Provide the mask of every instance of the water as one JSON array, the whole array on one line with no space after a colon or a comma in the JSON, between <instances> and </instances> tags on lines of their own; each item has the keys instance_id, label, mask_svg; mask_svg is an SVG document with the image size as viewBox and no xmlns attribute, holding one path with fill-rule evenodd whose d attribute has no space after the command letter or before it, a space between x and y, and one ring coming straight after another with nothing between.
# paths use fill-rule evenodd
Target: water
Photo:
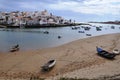
<instances>
[{"instance_id":1,"label":"water","mask_svg":"<svg viewBox=\"0 0 120 80\"><path fill-rule=\"evenodd\" d=\"M91 36L86 36L86 34L92 34L90 35L95 36L106 34L116 33L120 33L120 27L119 25L99 24L91 24L94 26L94 25L96 26L100 26L100 25L102 26L101 31L96 31L96 27L92 27L91 28L90 30L86 31L80 26L76 26L80 28L74 30L73 31L71 27L52 28L48 28L32 29L0 29L0 51L3 52L8 52L10 48L11 47L16 44L19 44L20 46L20 50L29 50L46 48L50 47L54 47L60 45L76 40L84 38L91 37ZM111 29L111 26L115 26L115 29ZM43 32L48 31L49 33L50 34L46 34ZM86 33L80 33L77 31L83 31ZM58 36L62 36L61 37L59 40Z\"/></svg>"}]
</instances>

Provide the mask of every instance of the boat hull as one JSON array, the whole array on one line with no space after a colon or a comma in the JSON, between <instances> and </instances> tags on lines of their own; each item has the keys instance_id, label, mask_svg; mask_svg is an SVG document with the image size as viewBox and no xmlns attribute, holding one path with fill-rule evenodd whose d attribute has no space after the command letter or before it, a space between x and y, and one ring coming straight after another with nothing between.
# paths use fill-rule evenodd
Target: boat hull
<instances>
[{"instance_id":1,"label":"boat hull","mask_svg":"<svg viewBox=\"0 0 120 80\"><path fill-rule=\"evenodd\" d=\"M43 66L42 67L42 71L49 71L50 70L55 66L56 62L55 60L51 60Z\"/></svg>"},{"instance_id":2,"label":"boat hull","mask_svg":"<svg viewBox=\"0 0 120 80\"><path fill-rule=\"evenodd\" d=\"M13 48L9 51L12 52L19 51L19 48Z\"/></svg>"},{"instance_id":3,"label":"boat hull","mask_svg":"<svg viewBox=\"0 0 120 80\"><path fill-rule=\"evenodd\" d=\"M105 58L110 59L115 59L113 58L117 55L113 53L109 53L109 52L104 50L100 48L97 48L97 51L98 55L99 55Z\"/></svg>"}]
</instances>

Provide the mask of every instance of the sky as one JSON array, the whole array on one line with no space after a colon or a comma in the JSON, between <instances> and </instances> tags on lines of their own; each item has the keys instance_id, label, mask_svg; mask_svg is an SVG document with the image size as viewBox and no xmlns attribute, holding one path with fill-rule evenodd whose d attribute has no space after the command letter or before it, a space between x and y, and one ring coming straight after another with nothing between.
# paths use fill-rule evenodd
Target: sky
<instances>
[{"instance_id":1,"label":"sky","mask_svg":"<svg viewBox=\"0 0 120 80\"><path fill-rule=\"evenodd\" d=\"M109 21L120 20L120 0L0 0L0 11L41 11L46 9L47 11L48 9L48 12L52 13L57 16L61 16L65 18L66 19L70 19L78 21L76 22L81 22L98 21Z\"/></svg>"}]
</instances>

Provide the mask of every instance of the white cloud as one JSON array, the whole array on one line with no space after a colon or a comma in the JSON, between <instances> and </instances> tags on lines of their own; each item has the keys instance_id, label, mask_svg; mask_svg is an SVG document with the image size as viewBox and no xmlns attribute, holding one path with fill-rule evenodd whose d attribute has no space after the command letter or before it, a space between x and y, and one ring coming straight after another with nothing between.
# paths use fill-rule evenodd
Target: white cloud
<instances>
[{"instance_id":1,"label":"white cloud","mask_svg":"<svg viewBox=\"0 0 120 80\"><path fill-rule=\"evenodd\" d=\"M20 8L30 10L42 10L46 8L45 4L46 6L47 4L48 3L36 2L20 2L19 5Z\"/></svg>"},{"instance_id":2,"label":"white cloud","mask_svg":"<svg viewBox=\"0 0 120 80\"><path fill-rule=\"evenodd\" d=\"M52 4L48 5L51 9L62 10L69 10L74 12L83 13L89 14L104 15L104 14L119 15L120 13L120 0L86 0L83 2L78 1L80 2L77 1L68 1L64 2L66 1L62 2L64 1L59 1L55 4Z\"/></svg>"},{"instance_id":3,"label":"white cloud","mask_svg":"<svg viewBox=\"0 0 120 80\"><path fill-rule=\"evenodd\" d=\"M54 3L50 2L52 3L48 3L47 0L45 1L47 2L44 2L37 0L39 1L31 1L27 2L29 1L23 2L25 1L19 2L17 7L24 10L41 10L45 9L56 10L64 10L68 11L68 10L73 12L82 13L88 14L103 15L109 14L112 15L119 15L120 13L120 0L82 0L84 1L80 0L56 0ZM3 6L4 5L0 5L1 9Z\"/></svg>"}]
</instances>

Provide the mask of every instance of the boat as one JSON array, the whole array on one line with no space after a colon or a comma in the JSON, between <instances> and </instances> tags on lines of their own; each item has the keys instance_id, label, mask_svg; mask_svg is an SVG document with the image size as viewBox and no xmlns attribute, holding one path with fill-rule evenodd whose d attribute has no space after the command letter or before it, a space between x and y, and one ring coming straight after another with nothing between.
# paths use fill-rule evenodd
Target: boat
<instances>
[{"instance_id":1,"label":"boat","mask_svg":"<svg viewBox=\"0 0 120 80\"><path fill-rule=\"evenodd\" d=\"M120 51L118 49L114 49L112 52L117 55L120 55Z\"/></svg>"},{"instance_id":2,"label":"boat","mask_svg":"<svg viewBox=\"0 0 120 80\"><path fill-rule=\"evenodd\" d=\"M12 52L14 52L19 50L19 48L13 48L9 51Z\"/></svg>"},{"instance_id":3,"label":"boat","mask_svg":"<svg viewBox=\"0 0 120 80\"><path fill-rule=\"evenodd\" d=\"M92 28L88 27L84 27L85 28L83 29L88 31Z\"/></svg>"},{"instance_id":4,"label":"boat","mask_svg":"<svg viewBox=\"0 0 120 80\"><path fill-rule=\"evenodd\" d=\"M115 26L111 26L111 29L115 29Z\"/></svg>"},{"instance_id":5,"label":"boat","mask_svg":"<svg viewBox=\"0 0 120 80\"><path fill-rule=\"evenodd\" d=\"M86 34L86 36L92 36L92 34Z\"/></svg>"},{"instance_id":6,"label":"boat","mask_svg":"<svg viewBox=\"0 0 120 80\"><path fill-rule=\"evenodd\" d=\"M48 31L44 31L44 34L49 34L49 32Z\"/></svg>"},{"instance_id":7,"label":"boat","mask_svg":"<svg viewBox=\"0 0 120 80\"><path fill-rule=\"evenodd\" d=\"M72 27L72 30L77 30L79 28L77 27Z\"/></svg>"},{"instance_id":8,"label":"boat","mask_svg":"<svg viewBox=\"0 0 120 80\"><path fill-rule=\"evenodd\" d=\"M78 33L86 33L83 31L78 31Z\"/></svg>"},{"instance_id":9,"label":"boat","mask_svg":"<svg viewBox=\"0 0 120 80\"><path fill-rule=\"evenodd\" d=\"M108 51L101 49L103 48L97 47L96 48L98 55L100 55L102 57L109 59L115 59L113 58L117 55L116 54L108 52Z\"/></svg>"},{"instance_id":10,"label":"boat","mask_svg":"<svg viewBox=\"0 0 120 80\"><path fill-rule=\"evenodd\" d=\"M19 50L19 45L18 44L16 45L10 49L10 52L14 52Z\"/></svg>"},{"instance_id":11,"label":"boat","mask_svg":"<svg viewBox=\"0 0 120 80\"><path fill-rule=\"evenodd\" d=\"M99 27L96 27L97 32L98 31L99 31L103 30Z\"/></svg>"},{"instance_id":12,"label":"boat","mask_svg":"<svg viewBox=\"0 0 120 80\"><path fill-rule=\"evenodd\" d=\"M48 71L54 67L56 63L56 60L50 60L43 66L42 67L43 72L44 71Z\"/></svg>"}]
</instances>

